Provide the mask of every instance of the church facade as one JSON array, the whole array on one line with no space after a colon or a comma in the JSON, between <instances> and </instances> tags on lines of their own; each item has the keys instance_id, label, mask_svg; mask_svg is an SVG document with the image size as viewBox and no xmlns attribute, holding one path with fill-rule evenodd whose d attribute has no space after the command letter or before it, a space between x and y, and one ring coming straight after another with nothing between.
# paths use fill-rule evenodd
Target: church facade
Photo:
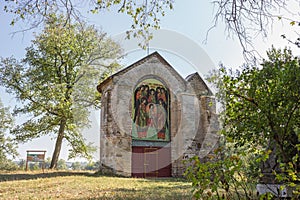
<instances>
[{"instance_id":1,"label":"church facade","mask_svg":"<svg viewBox=\"0 0 300 200\"><path fill-rule=\"evenodd\" d=\"M140 177L177 177L182 176L186 168L183 161L194 156L198 156L203 159L215 148L218 143L218 120L216 112L216 104L212 92L201 78L198 73L191 74L184 79L159 53L155 52L109 77L97 87L98 91L102 94L101 101L100 151L100 170L125 176Z\"/></svg>"}]
</instances>

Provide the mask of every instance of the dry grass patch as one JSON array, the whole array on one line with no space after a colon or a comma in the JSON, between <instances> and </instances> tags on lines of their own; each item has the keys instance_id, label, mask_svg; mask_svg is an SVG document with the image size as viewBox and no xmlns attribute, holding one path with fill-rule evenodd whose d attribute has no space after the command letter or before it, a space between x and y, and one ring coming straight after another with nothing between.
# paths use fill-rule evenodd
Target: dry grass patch
<instances>
[{"instance_id":1,"label":"dry grass patch","mask_svg":"<svg viewBox=\"0 0 300 200\"><path fill-rule=\"evenodd\" d=\"M126 200L145 199L167 199L192 199L191 194L191 184L183 180L170 178L168 179L146 179L126 178L105 176L101 176L86 172L56 172L36 173L31 172L23 173L0 173L0 199L81 199L128 199Z\"/></svg>"}]
</instances>

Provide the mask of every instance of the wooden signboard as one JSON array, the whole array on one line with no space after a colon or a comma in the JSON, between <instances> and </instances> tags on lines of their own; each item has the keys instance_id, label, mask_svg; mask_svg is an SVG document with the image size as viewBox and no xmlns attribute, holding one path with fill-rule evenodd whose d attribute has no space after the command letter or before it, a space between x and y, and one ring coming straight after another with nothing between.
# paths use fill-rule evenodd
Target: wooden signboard
<instances>
[{"instance_id":1,"label":"wooden signboard","mask_svg":"<svg viewBox=\"0 0 300 200\"><path fill-rule=\"evenodd\" d=\"M45 163L45 158L46 150L27 150L26 165L26 172L28 169L28 162L37 162L42 163L42 168L44 173Z\"/></svg>"}]
</instances>

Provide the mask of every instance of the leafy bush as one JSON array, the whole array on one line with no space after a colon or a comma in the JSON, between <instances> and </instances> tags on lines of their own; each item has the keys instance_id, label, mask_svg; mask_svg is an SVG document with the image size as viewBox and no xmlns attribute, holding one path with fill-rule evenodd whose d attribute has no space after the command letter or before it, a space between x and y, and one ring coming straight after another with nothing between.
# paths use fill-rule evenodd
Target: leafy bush
<instances>
[{"instance_id":1,"label":"leafy bush","mask_svg":"<svg viewBox=\"0 0 300 200\"><path fill-rule=\"evenodd\" d=\"M226 147L225 145L218 148L210 155L205 160L201 160L196 156L190 159L187 163L189 166L186 171L185 174L188 180L192 182L194 198L199 199L255 199L257 198L254 184L258 177L252 176L247 176L252 173L250 171L250 160L252 157L245 155L245 152L236 150L230 147Z\"/></svg>"},{"instance_id":2,"label":"leafy bush","mask_svg":"<svg viewBox=\"0 0 300 200\"><path fill-rule=\"evenodd\" d=\"M212 74L209 79L218 89L216 96L222 105L220 116L222 123L221 135L226 139L226 143L214 152L205 160L200 160L196 157L190 160L190 166L186 172L187 178L193 182L195 198L210 199L220 199L224 198L235 199L255 199L253 186L257 183L266 184L276 184L281 185L280 189L291 189L289 196L295 199L299 199L300 189L300 158L300 79L300 58L293 56L289 49L279 50L272 48L267 54L269 60L264 60L261 66L255 67L246 65L235 72L227 69L223 66ZM271 198L271 194L266 194L260 198Z\"/></svg>"}]
</instances>

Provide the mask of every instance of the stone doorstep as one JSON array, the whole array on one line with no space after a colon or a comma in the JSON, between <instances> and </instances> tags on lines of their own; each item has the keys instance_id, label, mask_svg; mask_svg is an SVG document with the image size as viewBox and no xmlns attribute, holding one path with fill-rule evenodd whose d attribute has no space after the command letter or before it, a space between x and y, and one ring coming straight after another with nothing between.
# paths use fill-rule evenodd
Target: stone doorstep
<instances>
[{"instance_id":1,"label":"stone doorstep","mask_svg":"<svg viewBox=\"0 0 300 200\"><path fill-rule=\"evenodd\" d=\"M256 187L258 194L258 195L262 195L266 193L271 193L277 197L292 197L293 188L288 186L286 186L283 184L257 184ZM285 186L284 187L281 191L280 188L281 186Z\"/></svg>"}]
</instances>

